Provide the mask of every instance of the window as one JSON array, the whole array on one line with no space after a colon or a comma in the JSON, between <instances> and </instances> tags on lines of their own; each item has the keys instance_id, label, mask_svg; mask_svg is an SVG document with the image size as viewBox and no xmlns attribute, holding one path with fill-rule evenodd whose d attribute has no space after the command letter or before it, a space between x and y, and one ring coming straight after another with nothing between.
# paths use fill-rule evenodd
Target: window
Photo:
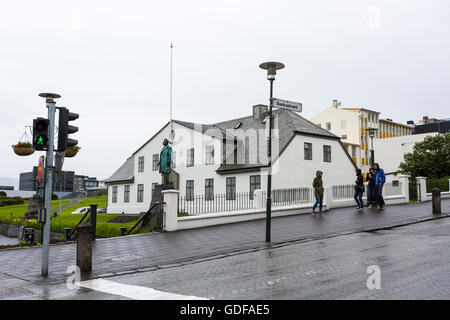
<instances>
[{"instance_id":1,"label":"window","mask_svg":"<svg viewBox=\"0 0 450 320\"><path fill-rule=\"evenodd\" d=\"M307 160L312 160L312 143L309 143L305 142L304 145L304 159Z\"/></svg>"},{"instance_id":2,"label":"window","mask_svg":"<svg viewBox=\"0 0 450 320\"><path fill-rule=\"evenodd\" d=\"M352 146L352 157L356 157L356 146Z\"/></svg>"},{"instance_id":3,"label":"window","mask_svg":"<svg viewBox=\"0 0 450 320\"><path fill-rule=\"evenodd\" d=\"M191 149L187 149L187 160L186 165L187 167L191 167L194 166L194 148L189 148Z\"/></svg>"},{"instance_id":4,"label":"window","mask_svg":"<svg viewBox=\"0 0 450 320\"><path fill-rule=\"evenodd\" d=\"M251 176L250 177L250 199L252 199L253 201L254 195L254 190L256 190L261 189L261 185L260 181L261 179L260 175L253 175Z\"/></svg>"},{"instance_id":5,"label":"window","mask_svg":"<svg viewBox=\"0 0 450 320\"><path fill-rule=\"evenodd\" d=\"M205 163L206 165L213 164L214 164L214 146L212 145L205 147L206 156Z\"/></svg>"},{"instance_id":6,"label":"window","mask_svg":"<svg viewBox=\"0 0 450 320\"><path fill-rule=\"evenodd\" d=\"M140 156L138 159L138 172L144 172L144 156Z\"/></svg>"},{"instance_id":7,"label":"window","mask_svg":"<svg viewBox=\"0 0 450 320\"><path fill-rule=\"evenodd\" d=\"M331 162L331 146L327 145L324 145L323 148L323 161L326 162Z\"/></svg>"},{"instance_id":8,"label":"window","mask_svg":"<svg viewBox=\"0 0 450 320\"><path fill-rule=\"evenodd\" d=\"M113 186L112 189L112 203L117 203L117 196L118 188L117 186Z\"/></svg>"},{"instance_id":9,"label":"window","mask_svg":"<svg viewBox=\"0 0 450 320\"><path fill-rule=\"evenodd\" d=\"M346 128L346 123L347 125L346 120L341 120L341 127L342 129Z\"/></svg>"},{"instance_id":10,"label":"window","mask_svg":"<svg viewBox=\"0 0 450 320\"><path fill-rule=\"evenodd\" d=\"M187 180L186 183L186 201L193 201L194 199L194 180Z\"/></svg>"},{"instance_id":11,"label":"window","mask_svg":"<svg viewBox=\"0 0 450 320\"><path fill-rule=\"evenodd\" d=\"M128 203L130 199L130 185L125 185L124 188L124 203Z\"/></svg>"},{"instance_id":12,"label":"window","mask_svg":"<svg viewBox=\"0 0 450 320\"><path fill-rule=\"evenodd\" d=\"M205 179L205 200L214 200L214 179Z\"/></svg>"},{"instance_id":13,"label":"window","mask_svg":"<svg viewBox=\"0 0 450 320\"><path fill-rule=\"evenodd\" d=\"M227 177L226 180L226 200L235 200L236 196L236 178L234 177Z\"/></svg>"},{"instance_id":14,"label":"window","mask_svg":"<svg viewBox=\"0 0 450 320\"><path fill-rule=\"evenodd\" d=\"M137 202L143 202L144 194L143 196L144 189L144 185L142 184L138 184L137 193Z\"/></svg>"},{"instance_id":15,"label":"window","mask_svg":"<svg viewBox=\"0 0 450 320\"><path fill-rule=\"evenodd\" d=\"M158 171L159 154L153 154L152 157L152 170L154 171Z\"/></svg>"},{"instance_id":16,"label":"window","mask_svg":"<svg viewBox=\"0 0 450 320\"><path fill-rule=\"evenodd\" d=\"M153 192L158 184L159 183L152 183L152 195L153 197Z\"/></svg>"},{"instance_id":17,"label":"window","mask_svg":"<svg viewBox=\"0 0 450 320\"><path fill-rule=\"evenodd\" d=\"M326 128L329 132L331 129L331 122L326 122Z\"/></svg>"}]
</instances>

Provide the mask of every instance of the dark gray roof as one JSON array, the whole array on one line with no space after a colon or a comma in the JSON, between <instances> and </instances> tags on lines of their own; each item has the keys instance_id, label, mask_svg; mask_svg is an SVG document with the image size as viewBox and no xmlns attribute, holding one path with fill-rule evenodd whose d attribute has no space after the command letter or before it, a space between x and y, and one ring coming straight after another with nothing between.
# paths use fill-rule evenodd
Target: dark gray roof
<instances>
[{"instance_id":1,"label":"dark gray roof","mask_svg":"<svg viewBox=\"0 0 450 320\"><path fill-rule=\"evenodd\" d=\"M292 111L281 109L273 110L273 115L278 115L279 143L280 156L295 135L301 133L310 135L319 136L335 139L339 139L337 136L326 130L321 128ZM256 130L265 129L265 123L259 120L254 120L252 115L251 116L235 119L217 123L214 125L225 130L234 129L237 124L240 123L239 129L247 130L252 129ZM258 160L259 165L255 164L235 164L230 160L231 164L222 164L217 170L218 173L222 173L239 170L252 170L267 166L266 150L261 150L260 154L265 156L261 159ZM251 144L245 143L245 151L246 157L250 154L258 153L258 146L258 145L265 149L265 143L261 143L255 144ZM275 156L273 160L277 159Z\"/></svg>"},{"instance_id":2,"label":"dark gray roof","mask_svg":"<svg viewBox=\"0 0 450 320\"><path fill-rule=\"evenodd\" d=\"M108 178L104 181L106 183L104 184L133 182L134 180L134 156L131 156L123 163L121 167Z\"/></svg>"}]
</instances>

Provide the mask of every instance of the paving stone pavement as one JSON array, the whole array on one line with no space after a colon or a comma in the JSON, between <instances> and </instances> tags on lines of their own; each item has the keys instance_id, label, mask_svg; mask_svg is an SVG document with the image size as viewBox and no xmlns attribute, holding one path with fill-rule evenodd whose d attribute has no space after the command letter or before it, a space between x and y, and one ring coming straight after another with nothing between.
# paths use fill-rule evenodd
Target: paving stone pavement
<instances>
[{"instance_id":1,"label":"paving stone pavement","mask_svg":"<svg viewBox=\"0 0 450 320\"><path fill-rule=\"evenodd\" d=\"M175 267L180 264L192 264L197 259L207 260L224 254L230 256L247 251L250 252L265 247L265 220L255 220L246 222L172 232L144 234L97 240L93 246L93 277L142 270L149 267ZM420 219L431 219L450 215L450 200L442 200L442 215L431 215L431 203L396 205L388 206L385 210L367 209L361 212L351 208L334 209L320 217L314 217L310 215L300 215L272 218L272 242L273 246L287 242L321 238L338 235L385 228L414 222ZM76 244L71 244L51 245L50 256L49 277L44 279L40 276L42 248L26 248L0 251L0 273L30 281L52 283L61 283L65 281L67 268L76 264Z\"/></svg>"}]
</instances>

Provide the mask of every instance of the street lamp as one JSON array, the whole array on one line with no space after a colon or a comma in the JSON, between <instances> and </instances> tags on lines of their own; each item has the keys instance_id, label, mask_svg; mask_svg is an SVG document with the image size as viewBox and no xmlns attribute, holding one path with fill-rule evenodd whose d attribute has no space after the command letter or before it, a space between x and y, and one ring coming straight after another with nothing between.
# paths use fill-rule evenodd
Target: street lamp
<instances>
[{"instance_id":1,"label":"street lamp","mask_svg":"<svg viewBox=\"0 0 450 320\"><path fill-rule=\"evenodd\" d=\"M368 129L369 133L369 137L371 138L371 167L373 167L374 161L374 152L373 143L373 139L375 135L377 130L379 130L376 128L370 128Z\"/></svg>"},{"instance_id":2,"label":"street lamp","mask_svg":"<svg viewBox=\"0 0 450 320\"><path fill-rule=\"evenodd\" d=\"M272 117L273 95L273 81L275 80L276 70L284 69L284 64L279 62L266 62L259 65L261 69L267 70L267 78L270 82L269 117L269 132L267 152L268 160L268 170L267 189L266 212L266 242L270 244L271 238L271 193L272 157L271 151L272 145Z\"/></svg>"}]
</instances>

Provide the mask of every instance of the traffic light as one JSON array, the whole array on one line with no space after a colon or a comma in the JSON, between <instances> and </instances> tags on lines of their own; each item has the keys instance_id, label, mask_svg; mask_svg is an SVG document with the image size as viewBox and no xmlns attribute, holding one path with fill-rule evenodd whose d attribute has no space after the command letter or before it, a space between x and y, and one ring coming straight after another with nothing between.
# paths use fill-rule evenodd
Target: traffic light
<instances>
[{"instance_id":1,"label":"traffic light","mask_svg":"<svg viewBox=\"0 0 450 320\"><path fill-rule=\"evenodd\" d=\"M68 135L74 133L78 131L78 127L69 125L69 121L72 121L78 119L79 115L76 113L69 112L68 108L63 107L59 107L59 114L58 137L58 145L57 150L61 152L65 151L67 147L75 146L79 143L77 140L68 138Z\"/></svg>"},{"instance_id":2,"label":"traffic light","mask_svg":"<svg viewBox=\"0 0 450 320\"><path fill-rule=\"evenodd\" d=\"M39 117L33 120L33 147L37 150L47 150L48 146L48 137L49 121L48 119Z\"/></svg>"}]
</instances>

